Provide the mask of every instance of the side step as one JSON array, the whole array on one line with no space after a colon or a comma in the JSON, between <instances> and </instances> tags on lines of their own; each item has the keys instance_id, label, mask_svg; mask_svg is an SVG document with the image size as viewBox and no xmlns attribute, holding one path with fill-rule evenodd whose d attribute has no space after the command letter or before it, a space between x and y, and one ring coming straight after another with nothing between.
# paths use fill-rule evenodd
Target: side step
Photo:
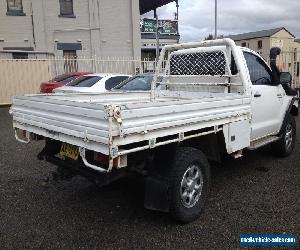
<instances>
[{"instance_id":1,"label":"side step","mask_svg":"<svg viewBox=\"0 0 300 250\"><path fill-rule=\"evenodd\" d=\"M276 136L268 136L251 142L249 147L247 148L250 150L254 150L261 147L271 143L280 139L280 137Z\"/></svg>"}]
</instances>

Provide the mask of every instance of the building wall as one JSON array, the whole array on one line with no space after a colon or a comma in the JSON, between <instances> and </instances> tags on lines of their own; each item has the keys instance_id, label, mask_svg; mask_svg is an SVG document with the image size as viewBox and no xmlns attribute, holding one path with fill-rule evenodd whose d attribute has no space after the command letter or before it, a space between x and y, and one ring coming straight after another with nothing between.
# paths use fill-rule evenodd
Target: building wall
<instances>
[{"instance_id":1,"label":"building wall","mask_svg":"<svg viewBox=\"0 0 300 250\"><path fill-rule=\"evenodd\" d=\"M280 44L281 46L279 47L283 50L281 51L290 51L295 45L294 39L295 39L291 34L284 30L282 30L278 32L271 36L271 46L276 46L276 44Z\"/></svg>"},{"instance_id":2,"label":"building wall","mask_svg":"<svg viewBox=\"0 0 300 250\"><path fill-rule=\"evenodd\" d=\"M295 46L297 57L297 62L300 62L300 42L295 42Z\"/></svg>"},{"instance_id":3,"label":"building wall","mask_svg":"<svg viewBox=\"0 0 300 250\"><path fill-rule=\"evenodd\" d=\"M242 46L243 43L246 43L246 47L247 47L255 51L259 51L258 46L258 41L262 40L262 47L261 51L269 51L270 49L270 38L268 37L264 37L266 38L257 38L244 40L238 41L236 41L236 43L238 46Z\"/></svg>"},{"instance_id":4,"label":"building wall","mask_svg":"<svg viewBox=\"0 0 300 250\"><path fill-rule=\"evenodd\" d=\"M294 58L294 47L295 45L294 38L291 34L284 30L281 30L270 37L270 46L273 47L279 47L281 50L281 54L278 59L277 62L279 69L283 71L292 71L293 64Z\"/></svg>"},{"instance_id":5,"label":"building wall","mask_svg":"<svg viewBox=\"0 0 300 250\"><path fill-rule=\"evenodd\" d=\"M288 32L283 29L269 37L259 38L236 41L236 44L240 46L244 43L246 43L246 47L258 52L268 61L269 59L269 54L270 48L275 47L281 47L281 54L277 58L277 65L280 71L289 71L293 76L294 81L299 85L300 79L300 42L295 42L295 38ZM262 49L258 51L258 41L262 39Z\"/></svg>"},{"instance_id":6,"label":"building wall","mask_svg":"<svg viewBox=\"0 0 300 250\"><path fill-rule=\"evenodd\" d=\"M283 51L287 51L289 52L294 48L298 46L296 42L294 41L295 39L291 34L284 30L282 30L269 37L257 38L238 41L236 41L236 44L240 46L244 43L246 43L246 47L247 47L255 51L266 53L269 52L270 48L275 47L280 47ZM262 48L260 51L258 48L258 41L262 40Z\"/></svg>"},{"instance_id":7,"label":"building wall","mask_svg":"<svg viewBox=\"0 0 300 250\"><path fill-rule=\"evenodd\" d=\"M5 47L32 47L37 51L43 51L52 52L58 55L63 55L63 50L57 50L57 43L82 43L82 50L77 50L77 55L90 57L95 55L100 56L140 56L140 52L139 11L139 0L89 0L85 1L77 0L73 0L73 5L75 18L59 17L60 11L59 0L23 0L23 9L26 16L6 16L6 0L0 0L0 39L4 39L4 42L0 42L0 51ZM28 42L23 40L28 38Z\"/></svg>"},{"instance_id":8,"label":"building wall","mask_svg":"<svg viewBox=\"0 0 300 250\"><path fill-rule=\"evenodd\" d=\"M23 9L26 16L10 16L6 15L7 9L7 3L5 0L1 0L0 3L0 51L5 47L34 47L33 38L31 18L31 1L23 1ZM24 39L27 40L29 41L24 41ZM2 38L4 41L3 43Z\"/></svg>"},{"instance_id":9,"label":"building wall","mask_svg":"<svg viewBox=\"0 0 300 250\"><path fill-rule=\"evenodd\" d=\"M49 51L56 53L54 54L62 55L62 51L57 49L56 42L65 43L73 43L82 42L82 51L77 51L78 55L90 55L90 38L89 34L90 32L88 3L91 1L83 1L73 0L74 14L77 18L59 17L60 11L59 1L55 0L49 1L42 0L43 4L42 12L39 5L35 13L37 23L40 19L44 24L44 30L47 32L37 34L37 37L41 36L45 36L46 44L46 50ZM40 0L33 0L38 1Z\"/></svg>"},{"instance_id":10,"label":"building wall","mask_svg":"<svg viewBox=\"0 0 300 250\"><path fill-rule=\"evenodd\" d=\"M100 21L101 25L100 34L100 41L98 41L100 45L101 50L101 54L105 56L113 55L124 56L140 56L140 43L139 20L139 0L101 0L100 3Z\"/></svg>"}]
</instances>

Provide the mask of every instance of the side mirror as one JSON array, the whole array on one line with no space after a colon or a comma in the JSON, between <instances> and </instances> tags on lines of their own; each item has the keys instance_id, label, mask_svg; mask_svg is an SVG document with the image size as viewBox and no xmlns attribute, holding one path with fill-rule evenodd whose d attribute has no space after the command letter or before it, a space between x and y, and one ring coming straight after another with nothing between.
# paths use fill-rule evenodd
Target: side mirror
<instances>
[{"instance_id":1,"label":"side mirror","mask_svg":"<svg viewBox=\"0 0 300 250\"><path fill-rule=\"evenodd\" d=\"M281 72L280 75L280 83L282 84L286 84L290 85L292 82L292 75L288 72Z\"/></svg>"}]
</instances>

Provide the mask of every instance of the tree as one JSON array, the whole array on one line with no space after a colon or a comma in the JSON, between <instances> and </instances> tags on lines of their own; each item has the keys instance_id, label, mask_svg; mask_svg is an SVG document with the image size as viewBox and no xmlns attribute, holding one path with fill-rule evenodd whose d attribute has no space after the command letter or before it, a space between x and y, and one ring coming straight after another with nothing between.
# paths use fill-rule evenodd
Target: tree
<instances>
[{"instance_id":1,"label":"tree","mask_svg":"<svg viewBox=\"0 0 300 250\"><path fill-rule=\"evenodd\" d=\"M205 37L205 40L213 40L214 38L215 37L211 34L209 34L208 37Z\"/></svg>"},{"instance_id":2,"label":"tree","mask_svg":"<svg viewBox=\"0 0 300 250\"><path fill-rule=\"evenodd\" d=\"M213 40L214 38L215 37L211 34L209 34L208 37L205 37L205 40ZM219 39L225 38L224 37L224 35L220 35L216 38Z\"/></svg>"}]
</instances>

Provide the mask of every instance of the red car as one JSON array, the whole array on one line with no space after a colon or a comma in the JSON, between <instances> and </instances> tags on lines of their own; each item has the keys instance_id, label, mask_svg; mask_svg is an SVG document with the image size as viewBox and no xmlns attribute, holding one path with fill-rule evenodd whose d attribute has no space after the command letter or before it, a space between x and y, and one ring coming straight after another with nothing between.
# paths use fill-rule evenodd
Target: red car
<instances>
[{"instance_id":1,"label":"red car","mask_svg":"<svg viewBox=\"0 0 300 250\"><path fill-rule=\"evenodd\" d=\"M63 86L77 78L87 74L89 74L92 72L69 72L71 73L67 73L60 75L57 76L51 80L47 82L41 83L40 88L40 93L53 93L53 89Z\"/></svg>"}]
</instances>

